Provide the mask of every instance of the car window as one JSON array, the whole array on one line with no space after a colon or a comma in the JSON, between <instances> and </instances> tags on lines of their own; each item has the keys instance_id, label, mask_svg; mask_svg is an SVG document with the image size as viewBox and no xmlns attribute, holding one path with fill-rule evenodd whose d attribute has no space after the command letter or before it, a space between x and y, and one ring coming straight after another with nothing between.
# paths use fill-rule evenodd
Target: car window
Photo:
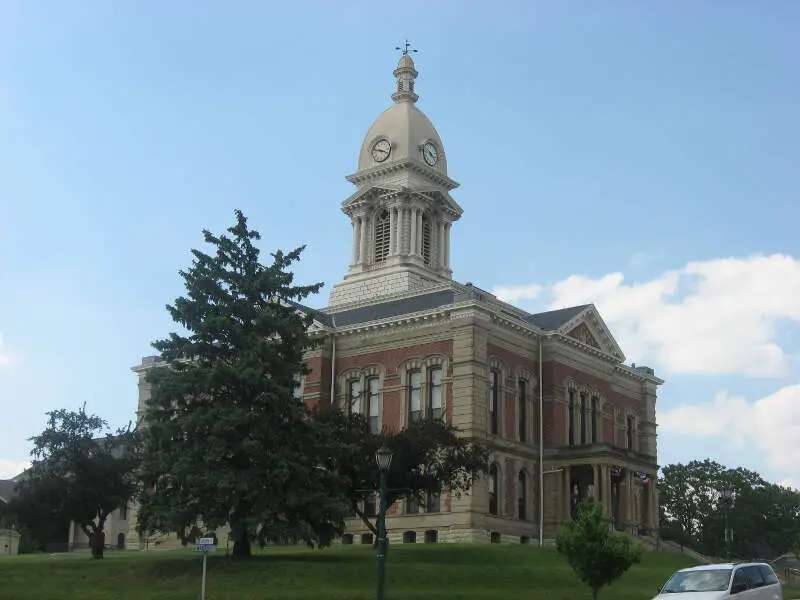
<instances>
[{"instance_id":1,"label":"car window","mask_svg":"<svg viewBox=\"0 0 800 600\"><path fill-rule=\"evenodd\" d=\"M765 584L764 578L758 566L753 565L744 567L742 569L746 574L750 580L754 588L763 587Z\"/></svg>"},{"instance_id":2,"label":"car window","mask_svg":"<svg viewBox=\"0 0 800 600\"><path fill-rule=\"evenodd\" d=\"M736 570L733 577L732 586L737 585L743 584L746 586L745 589L750 589L751 587L749 579L743 568L741 568Z\"/></svg>"},{"instance_id":3,"label":"car window","mask_svg":"<svg viewBox=\"0 0 800 600\"><path fill-rule=\"evenodd\" d=\"M661 593L724 591L728 589L731 575L731 568L721 568L719 569L705 569L690 571L682 571L676 572L664 586Z\"/></svg>"},{"instance_id":4,"label":"car window","mask_svg":"<svg viewBox=\"0 0 800 600\"><path fill-rule=\"evenodd\" d=\"M765 585L773 585L779 583L778 579L773 570L770 566L766 565L757 565L765 582Z\"/></svg>"}]
</instances>

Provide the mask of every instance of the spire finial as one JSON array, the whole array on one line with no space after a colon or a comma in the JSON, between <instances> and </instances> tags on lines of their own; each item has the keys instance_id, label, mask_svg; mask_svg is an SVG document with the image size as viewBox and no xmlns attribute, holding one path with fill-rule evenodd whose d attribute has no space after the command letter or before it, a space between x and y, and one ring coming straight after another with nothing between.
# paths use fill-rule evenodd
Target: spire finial
<instances>
[{"instance_id":1,"label":"spire finial","mask_svg":"<svg viewBox=\"0 0 800 600\"><path fill-rule=\"evenodd\" d=\"M412 48L407 39L403 47L397 46L396 49L402 51L401 57L394 72L397 82L396 92L392 94L392 98L396 103L403 102L408 102L415 103L418 97L414 90L414 83L415 79L418 75L413 62L409 53L416 53L417 49Z\"/></svg>"},{"instance_id":2,"label":"spire finial","mask_svg":"<svg viewBox=\"0 0 800 600\"><path fill-rule=\"evenodd\" d=\"M409 52L413 52L414 53L418 52L418 50L410 47L411 46L408 40L406 39L403 47L398 46L394 49L398 50L402 50L402 55L404 56L409 54Z\"/></svg>"}]
</instances>

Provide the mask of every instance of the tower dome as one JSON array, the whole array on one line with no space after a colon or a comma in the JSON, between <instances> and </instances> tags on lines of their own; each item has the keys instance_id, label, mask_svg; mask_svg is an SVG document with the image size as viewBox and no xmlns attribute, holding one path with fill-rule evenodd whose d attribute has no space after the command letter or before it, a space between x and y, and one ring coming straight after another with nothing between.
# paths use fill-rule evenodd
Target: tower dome
<instances>
[{"instance_id":1,"label":"tower dome","mask_svg":"<svg viewBox=\"0 0 800 600\"><path fill-rule=\"evenodd\" d=\"M392 95L394 103L377 118L368 130L361 147L358 164L358 171L409 159L417 161L443 174L447 173L446 157L442 140L428 117L415 104L418 98L414 90L415 79L418 75L413 61L409 54L403 53L394 72L396 80L396 90Z\"/></svg>"}]
</instances>

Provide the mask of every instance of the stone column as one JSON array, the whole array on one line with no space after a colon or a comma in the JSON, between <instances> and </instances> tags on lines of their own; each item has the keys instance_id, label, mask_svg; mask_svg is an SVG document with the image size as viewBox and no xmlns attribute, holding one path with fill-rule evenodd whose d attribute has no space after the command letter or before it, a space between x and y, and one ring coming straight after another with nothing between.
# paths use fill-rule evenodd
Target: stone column
<instances>
[{"instance_id":1,"label":"stone column","mask_svg":"<svg viewBox=\"0 0 800 600\"><path fill-rule=\"evenodd\" d=\"M564 520L570 520L571 516L571 493L570 478L571 472L569 466L566 466L562 472L562 509L564 512Z\"/></svg>"},{"instance_id":2,"label":"stone column","mask_svg":"<svg viewBox=\"0 0 800 600\"><path fill-rule=\"evenodd\" d=\"M359 224L357 218L351 218L351 223L353 231L353 235L351 255L351 264L357 264L359 257L359 237L360 231Z\"/></svg>"},{"instance_id":3,"label":"stone column","mask_svg":"<svg viewBox=\"0 0 800 600\"><path fill-rule=\"evenodd\" d=\"M417 250L418 242L418 238L417 234L418 228L418 208L411 208L410 219L410 234L411 232L409 254L411 255L415 255L419 252Z\"/></svg>"},{"instance_id":4,"label":"stone column","mask_svg":"<svg viewBox=\"0 0 800 600\"><path fill-rule=\"evenodd\" d=\"M446 267L446 255L445 250L446 246L445 241L445 223L440 221L438 231L438 239L439 249L438 256L438 267Z\"/></svg>"},{"instance_id":5,"label":"stone column","mask_svg":"<svg viewBox=\"0 0 800 600\"><path fill-rule=\"evenodd\" d=\"M388 254L392 256L396 254L397 223L396 212L396 208L389 208L390 226L390 235L389 250Z\"/></svg>"},{"instance_id":6,"label":"stone column","mask_svg":"<svg viewBox=\"0 0 800 600\"><path fill-rule=\"evenodd\" d=\"M626 508L625 515L623 515L623 519L629 524L631 523L633 516L633 479L631 470L626 467L625 479L626 491L625 489L626 503Z\"/></svg>"},{"instance_id":7,"label":"stone column","mask_svg":"<svg viewBox=\"0 0 800 600\"><path fill-rule=\"evenodd\" d=\"M359 244L360 248L359 253L359 261L362 265L366 265L367 249L367 220L365 216L360 216L360 237Z\"/></svg>"},{"instance_id":8,"label":"stone column","mask_svg":"<svg viewBox=\"0 0 800 600\"><path fill-rule=\"evenodd\" d=\"M613 490L611 476L611 466L606 464L605 469L604 479L603 479L606 492L605 494L606 498L606 516L613 516L612 506L613 502Z\"/></svg>"},{"instance_id":9,"label":"stone column","mask_svg":"<svg viewBox=\"0 0 800 600\"><path fill-rule=\"evenodd\" d=\"M451 223L447 223L445 229L445 267L449 269L450 263L450 233Z\"/></svg>"}]
</instances>

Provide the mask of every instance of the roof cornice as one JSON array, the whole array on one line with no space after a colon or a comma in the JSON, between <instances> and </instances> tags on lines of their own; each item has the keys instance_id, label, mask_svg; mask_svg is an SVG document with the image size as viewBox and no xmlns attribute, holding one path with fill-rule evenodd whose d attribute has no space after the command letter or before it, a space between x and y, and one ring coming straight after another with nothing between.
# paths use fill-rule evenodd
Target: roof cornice
<instances>
[{"instance_id":1,"label":"roof cornice","mask_svg":"<svg viewBox=\"0 0 800 600\"><path fill-rule=\"evenodd\" d=\"M383 180L387 176L395 175L399 172L404 171L411 171L422 175L439 185L450 191L461 185L446 175L432 168L420 161L409 157L398 161L381 164L359 171L345 177L348 181L356 185L362 185Z\"/></svg>"}]
</instances>

